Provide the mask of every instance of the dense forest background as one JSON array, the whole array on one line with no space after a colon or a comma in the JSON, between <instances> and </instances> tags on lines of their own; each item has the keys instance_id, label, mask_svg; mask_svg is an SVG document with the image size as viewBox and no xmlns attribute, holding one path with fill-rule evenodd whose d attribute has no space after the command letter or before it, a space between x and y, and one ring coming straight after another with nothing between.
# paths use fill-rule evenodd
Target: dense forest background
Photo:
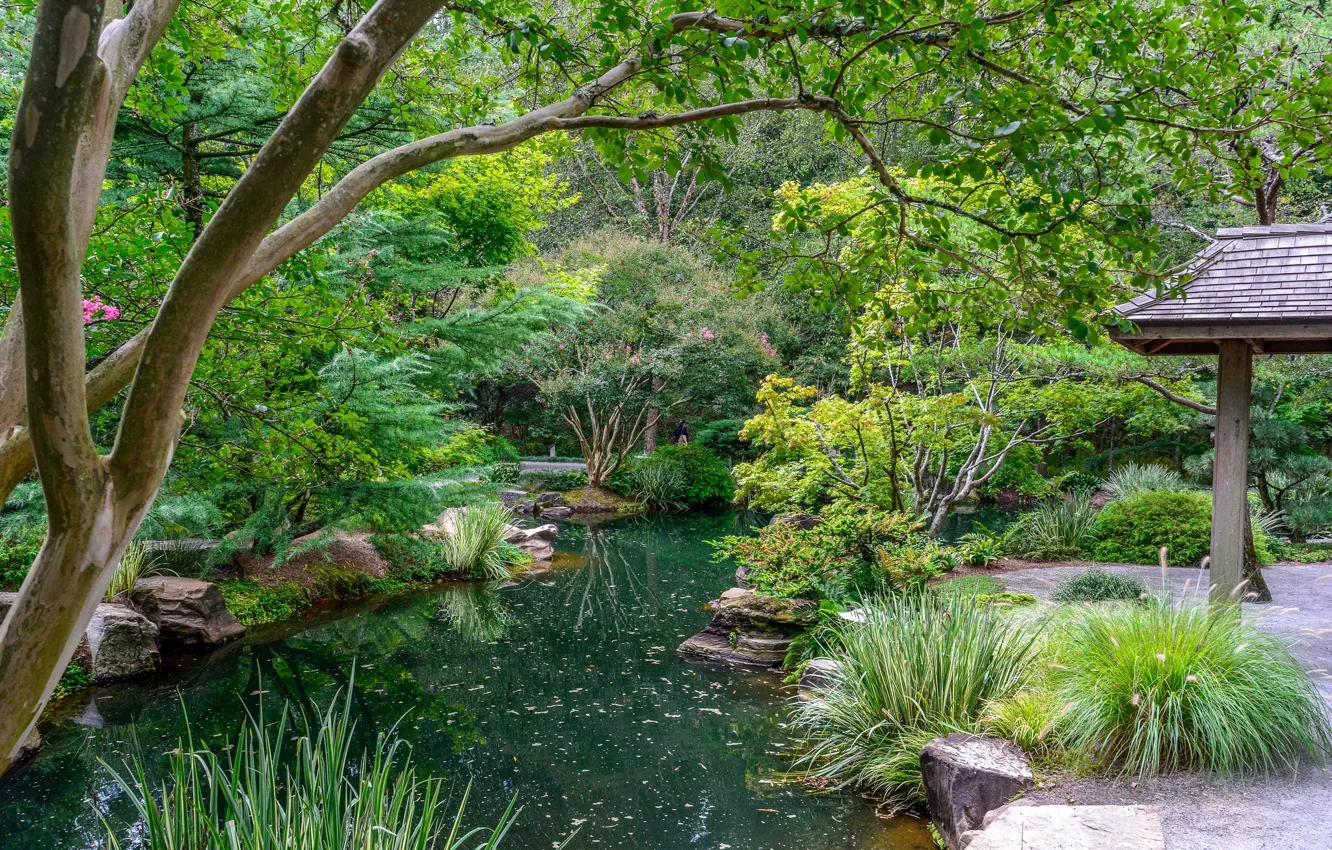
<instances>
[{"instance_id":1,"label":"dense forest background","mask_svg":"<svg viewBox=\"0 0 1332 850\"><path fill-rule=\"evenodd\" d=\"M1104 332L1032 296L943 286L919 310L914 271L884 246L881 225L847 213L864 207L869 184L855 143L812 112L755 113L711 138L682 127L606 144L600 136L546 135L501 155L451 160L402 177L376 191L334 232L283 265L223 310L195 373L170 477L140 536L230 536L280 551L296 538L338 526L408 529L495 486L494 468L529 455L586 455L570 416L595 418L627 399L626 418L646 423L634 449L650 450L684 420L695 440L734 466L741 502L774 511L850 496L935 519L978 499L1037 500L1130 461L1159 460L1203 481L1209 477L1209 445L1213 363L1138 358L1106 341ZM150 322L178 263L330 47L364 11L363 4L224 2L185 6L125 101L84 273L89 366L95 365ZM519 52L494 50L468 29L444 19L417 41L340 136L288 211L306 209L361 160L405 140L464 122L505 120L567 82L534 76ZM1125 193L1149 186L1155 269L1183 266L1223 226L1317 220L1332 212L1332 187L1311 154L1278 149L1276 137L1240 140L1200 154L1194 169L1221 175L1230 192L1182 184L1164 163L1143 153L1120 179ZM1257 373L1252 469L1266 510L1282 512L1297 535L1315 534L1331 522L1332 364L1320 357L1261 359ZM924 185L937 148L927 128L884 120L872 141L887 166ZM0 512L12 586L40 539L40 490L24 483ZM10 135L32 26L22 3L5 10L9 49L0 60L0 132ZM1277 2L1253 26L1254 49L1297 36L1314 53L1327 26L1317 9ZM0 195L0 323L18 287L6 195ZM93 416L98 439L111 441L123 396ZM1138 294L1126 277L1104 282L1107 304ZM928 277L933 285L971 274L946 264Z\"/></svg>"}]
</instances>

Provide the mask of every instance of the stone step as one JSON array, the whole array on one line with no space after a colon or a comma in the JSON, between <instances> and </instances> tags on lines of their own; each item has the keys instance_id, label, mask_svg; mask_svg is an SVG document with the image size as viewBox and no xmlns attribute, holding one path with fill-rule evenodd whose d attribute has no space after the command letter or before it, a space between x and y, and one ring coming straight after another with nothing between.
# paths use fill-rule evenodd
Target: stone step
<instances>
[{"instance_id":1,"label":"stone step","mask_svg":"<svg viewBox=\"0 0 1332 850\"><path fill-rule=\"evenodd\" d=\"M1152 807L1134 805L1126 806L1095 805L1083 806L1059 805L1009 805L997 811L996 815L967 846L965 850L1164 850L1165 844L1160 817Z\"/></svg>"}]
</instances>

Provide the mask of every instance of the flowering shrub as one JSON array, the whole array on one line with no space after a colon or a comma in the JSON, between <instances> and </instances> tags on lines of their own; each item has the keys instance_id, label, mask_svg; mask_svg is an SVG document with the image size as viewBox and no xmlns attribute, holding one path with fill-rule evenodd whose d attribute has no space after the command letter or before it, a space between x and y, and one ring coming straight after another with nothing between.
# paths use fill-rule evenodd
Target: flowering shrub
<instances>
[{"instance_id":1,"label":"flowering shrub","mask_svg":"<svg viewBox=\"0 0 1332 850\"><path fill-rule=\"evenodd\" d=\"M98 296L94 296L91 300L87 299L82 300L83 318L85 324L92 324L99 316L106 320L114 320L120 317L120 311L117 307L103 303Z\"/></svg>"}]
</instances>

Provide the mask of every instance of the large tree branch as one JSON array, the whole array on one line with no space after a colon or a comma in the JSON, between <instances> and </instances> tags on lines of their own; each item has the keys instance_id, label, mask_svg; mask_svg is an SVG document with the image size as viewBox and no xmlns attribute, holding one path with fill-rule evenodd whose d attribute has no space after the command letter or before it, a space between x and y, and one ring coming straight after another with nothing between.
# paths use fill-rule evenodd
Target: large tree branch
<instances>
[{"instance_id":1,"label":"large tree branch","mask_svg":"<svg viewBox=\"0 0 1332 850\"><path fill-rule=\"evenodd\" d=\"M1207 406L1203 403L1177 394L1171 391L1163 385L1152 379L1144 376L1135 376L1134 380L1154 390L1172 402L1185 406L1204 414L1215 416L1217 411L1214 407Z\"/></svg>"},{"instance_id":2,"label":"large tree branch","mask_svg":"<svg viewBox=\"0 0 1332 850\"><path fill-rule=\"evenodd\" d=\"M133 497L127 509L140 516L149 506L170 462L181 409L193 369L217 314L232 296L232 290L269 230L331 144L386 71L440 6L442 0L379 0L341 42L237 182L184 259L150 329L122 417L109 465L122 497Z\"/></svg>"}]
</instances>

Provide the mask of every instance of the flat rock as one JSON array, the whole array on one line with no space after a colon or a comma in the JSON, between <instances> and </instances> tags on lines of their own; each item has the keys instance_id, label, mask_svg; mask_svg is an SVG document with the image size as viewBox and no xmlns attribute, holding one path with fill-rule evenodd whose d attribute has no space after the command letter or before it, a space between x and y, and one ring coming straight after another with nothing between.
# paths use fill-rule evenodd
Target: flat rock
<instances>
[{"instance_id":1,"label":"flat rock","mask_svg":"<svg viewBox=\"0 0 1332 850\"><path fill-rule=\"evenodd\" d=\"M556 519L565 519L573 515L574 512L572 508L564 505L545 507L540 507L540 515L543 518Z\"/></svg>"},{"instance_id":2,"label":"flat rock","mask_svg":"<svg viewBox=\"0 0 1332 850\"><path fill-rule=\"evenodd\" d=\"M137 581L130 600L138 610L159 627L161 644L192 648L205 648L219 645L244 635L245 629L227 609L221 593L213 583L191 578L168 576L154 576Z\"/></svg>"},{"instance_id":3,"label":"flat rock","mask_svg":"<svg viewBox=\"0 0 1332 850\"><path fill-rule=\"evenodd\" d=\"M801 599L791 600L744 592L726 595L712 603L713 619L705 629L683 642L677 650L680 655L741 667L773 668L781 665L790 646L796 637L817 622L817 602Z\"/></svg>"},{"instance_id":4,"label":"flat rock","mask_svg":"<svg viewBox=\"0 0 1332 850\"><path fill-rule=\"evenodd\" d=\"M1165 842L1160 817L1152 807L1135 805L1122 806L1013 805L1004 807L966 846L968 850L1106 850L1164 850ZM1224 824L1218 824L1217 848L1226 845L1219 833L1224 832Z\"/></svg>"},{"instance_id":5,"label":"flat rock","mask_svg":"<svg viewBox=\"0 0 1332 850\"><path fill-rule=\"evenodd\" d=\"M509 489L503 489L498 492L498 497L503 504L510 507L514 506L528 498L528 494L525 490Z\"/></svg>"},{"instance_id":6,"label":"flat rock","mask_svg":"<svg viewBox=\"0 0 1332 850\"><path fill-rule=\"evenodd\" d=\"M754 591L750 589L741 587L729 588L721 594L721 600L725 600L738 598L749 595L752 595Z\"/></svg>"},{"instance_id":7,"label":"flat rock","mask_svg":"<svg viewBox=\"0 0 1332 850\"><path fill-rule=\"evenodd\" d=\"M106 682L129 678L153 671L157 668L160 660L158 627L145 616L123 605L100 603L89 623L85 635L90 655L92 679L97 682Z\"/></svg>"},{"instance_id":8,"label":"flat rock","mask_svg":"<svg viewBox=\"0 0 1332 850\"><path fill-rule=\"evenodd\" d=\"M539 494L535 499L536 505L543 509L547 508L560 507L565 505L565 500L562 493L552 491Z\"/></svg>"},{"instance_id":9,"label":"flat rock","mask_svg":"<svg viewBox=\"0 0 1332 850\"><path fill-rule=\"evenodd\" d=\"M1005 740L961 733L957 733L929 741L921 752L920 761L928 808L934 825L951 850L961 850L963 834L981 827L987 813L1004 805L1022 792L1034 787L1034 779L1026 756L1018 746Z\"/></svg>"},{"instance_id":10,"label":"flat rock","mask_svg":"<svg viewBox=\"0 0 1332 850\"><path fill-rule=\"evenodd\" d=\"M553 557L553 543L558 534L558 527L548 523L533 528L525 529L511 526L505 537L506 541L531 555L534 561L550 561Z\"/></svg>"}]
</instances>

